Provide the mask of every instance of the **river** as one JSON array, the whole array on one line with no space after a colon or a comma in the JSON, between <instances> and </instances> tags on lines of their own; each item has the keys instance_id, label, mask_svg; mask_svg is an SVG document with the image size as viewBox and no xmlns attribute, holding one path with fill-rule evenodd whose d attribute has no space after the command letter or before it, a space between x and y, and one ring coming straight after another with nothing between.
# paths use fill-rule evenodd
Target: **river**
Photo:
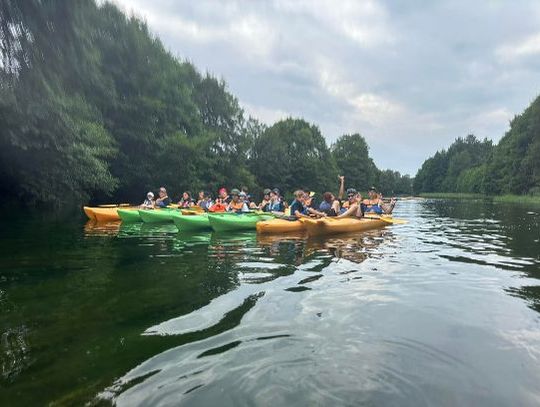
<instances>
[{"instance_id":1,"label":"river","mask_svg":"<svg viewBox=\"0 0 540 407\"><path fill-rule=\"evenodd\" d=\"M311 240L302 235L268 237L249 232L224 235L208 233L181 235L173 225L94 225L77 216L12 216L2 219L0 231L0 359L1 365L0 406L108 404L123 406L145 405L234 406L392 405L401 406L540 406L540 208L469 200L412 200L399 202L395 214L409 223L358 234Z\"/></svg>"}]
</instances>

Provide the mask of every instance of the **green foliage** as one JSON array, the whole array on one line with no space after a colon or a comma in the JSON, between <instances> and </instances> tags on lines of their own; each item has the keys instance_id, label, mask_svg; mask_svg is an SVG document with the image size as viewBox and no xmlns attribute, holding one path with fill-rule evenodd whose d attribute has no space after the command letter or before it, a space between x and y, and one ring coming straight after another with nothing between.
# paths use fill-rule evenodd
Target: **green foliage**
<instances>
[{"instance_id":1,"label":"green foliage","mask_svg":"<svg viewBox=\"0 0 540 407\"><path fill-rule=\"evenodd\" d=\"M481 193L489 195L508 194L540 194L540 98L538 98L520 115L515 117L510 124L510 129L494 148L488 140L479 141L473 136L469 136L465 139L458 138L447 151L439 152L424 162L417 174L414 181L414 191L419 192L450 192Z\"/></svg>"},{"instance_id":2,"label":"green foliage","mask_svg":"<svg viewBox=\"0 0 540 407\"><path fill-rule=\"evenodd\" d=\"M485 192L496 194L540 194L540 96L520 115L515 117L512 121L509 130L499 143L488 165L490 176L490 189Z\"/></svg>"},{"instance_id":3,"label":"green foliage","mask_svg":"<svg viewBox=\"0 0 540 407\"><path fill-rule=\"evenodd\" d=\"M478 140L474 135L469 135L465 138L459 138L446 150L439 151L432 157L426 160L418 172L415 178L413 187L416 192L482 192L485 184L485 179L486 169L484 165L491 155L493 150L492 142L486 139L482 140Z\"/></svg>"},{"instance_id":4,"label":"green foliage","mask_svg":"<svg viewBox=\"0 0 540 407\"><path fill-rule=\"evenodd\" d=\"M369 148L364 138L359 134L354 134L350 135L343 135L331 146L331 150L340 174L346 175L347 185L355 188L359 190L366 190L372 185L378 183L378 171L373 161L369 156Z\"/></svg>"},{"instance_id":5,"label":"green foliage","mask_svg":"<svg viewBox=\"0 0 540 407\"><path fill-rule=\"evenodd\" d=\"M264 187L277 187L284 191L290 191L300 187L316 191L324 191L337 184L337 169L333 158L323 136L317 127L301 119L289 118L276 123L261 134L254 142L251 158L251 169L256 178L258 184Z\"/></svg>"},{"instance_id":6,"label":"green foliage","mask_svg":"<svg viewBox=\"0 0 540 407\"><path fill-rule=\"evenodd\" d=\"M27 201L60 204L65 201L85 201L92 197L110 196L118 200L137 200L147 190L166 185L179 192L188 188L214 188L226 184L255 186L255 179L248 169L247 158L255 138L262 131L255 119L246 120L237 100L227 91L225 83L210 76L201 76L191 64L179 61L166 51L160 41L150 34L146 25L135 17L128 18L109 2L98 7L92 0L78 0L71 2L29 0L24 2L7 0L0 5L0 45L2 52L0 68L0 116L3 125L0 131L1 170L3 174L0 189Z\"/></svg>"}]
</instances>

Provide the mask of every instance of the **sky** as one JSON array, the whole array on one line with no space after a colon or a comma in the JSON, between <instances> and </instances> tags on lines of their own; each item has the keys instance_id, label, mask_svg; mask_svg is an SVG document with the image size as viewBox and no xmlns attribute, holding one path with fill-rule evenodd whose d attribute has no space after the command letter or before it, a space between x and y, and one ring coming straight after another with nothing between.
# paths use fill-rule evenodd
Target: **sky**
<instances>
[{"instance_id":1,"label":"sky","mask_svg":"<svg viewBox=\"0 0 540 407\"><path fill-rule=\"evenodd\" d=\"M370 153L379 169L387 168L414 175L425 159L441 149L448 147L455 138L469 134L498 141L508 129L510 120L525 109L540 92L540 1L452 0L359 0L237 1L113 0L121 9L144 20L169 51L180 59L192 62L199 70L224 79L247 113L269 125L285 117L302 118L317 125L330 144L343 134L361 133L370 145Z\"/></svg>"}]
</instances>

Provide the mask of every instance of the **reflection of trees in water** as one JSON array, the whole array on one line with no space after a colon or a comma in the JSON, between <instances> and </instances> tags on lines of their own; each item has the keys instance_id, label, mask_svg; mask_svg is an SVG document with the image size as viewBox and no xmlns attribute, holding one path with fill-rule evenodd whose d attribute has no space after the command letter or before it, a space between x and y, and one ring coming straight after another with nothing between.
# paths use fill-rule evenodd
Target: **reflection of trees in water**
<instances>
[{"instance_id":1,"label":"reflection of trees in water","mask_svg":"<svg viewBox=\"0 0 540 407\"><path fill-rule=\"evenodd\" d=\"M297 266L303 263L305 255L304 253L305 243L307 236L303 233L290 233L288 234L279 235L269 234L261 234L257 235L257 242L260 247L264 248L268 255L277 261L282 263L293 264Z\"/></svg>"},{"instance_id":2,"label":"reflection of trees in water","mask_svg":"<svg viewBox=\"0 0 540 407\"><path fill-rule=\"evenodd\" d=\"M444 233L444 237L448 240L445 244L463 251L468 256L445 256L450 260L483 265L490 265L499 269L522 272L530 278L540 279L540 208L521 204L495 203L489 200L477 200L428 200L421 203L427 218L437 223L437 229ZM532 309L540 312L540 286L529 285L520 287L510 287L505 290L508 294L525 300ZM429 224L425 232L432 233L434 226ZM497 255L486 258L490 254Z\"/></svg>"},{"instance_id":3,"label":"reflection of trees in water","mask_svg":"<svg viewBox=\"0 0 540 407\"><path fill-rule=\"evenodd\" d=\"M308 239L306 252L317 251L326 251L335 258L340 259L345 259L355 263L361 263L369 257L373 255L376 248L384 241L388 231L381 229L359 233L342 235L338 235L331 237Z\"/></svg>"},{"instance_id":4,"label":"reflection of trees in water","mask_svg":"<svg viewBox=\"0 0 540 407\"><path fill-rule=\"evenodd\" d=\"M518 204L496 203L489 200L425 200L421 204L428 218L445 218L446 222L438 225L447 225L445 229L456 228L456 241L462 241L469 237L482 239L486 243L494 243L499 246L496 250L497 254L508 256L506 249L510 249L512 256L536 258L537 263L534 268L538 271L538 262L540 262L540 211L538 206L531 206Z\"/></svg>"},{"instance_id":5,"label":"reflection of trees in water","mask_svg":"<svg viewBox=\"0 0 540 407\"><path fill-rule=\"evenodd\" d=\"M387 240L392 237L392 232L386 229L379 229L359 233L334 235L330 236L311 238L304 234L264 235L259 235L257 238L259 245L267 248L269 254L274 258L289 261L293 260L295 265L299 265L314 257L321 257L320 253L327 253L334 258L343 258L356 263L360 263L373 254L375 248L379 246L383 240Z\"/></svg>"},{"instance_id":6,"label":"reflection of trees in water","mask_svg":"<svg viewBox=\"0 0 540 407\"><path fill-rule=\"evenodd\" d=\"M121 226L121 222L112 222L102 223L91 220L88 220L84 226L84 234L89 237L94 236L116 236L119 232Z\"/></svg>"}]
</instances>

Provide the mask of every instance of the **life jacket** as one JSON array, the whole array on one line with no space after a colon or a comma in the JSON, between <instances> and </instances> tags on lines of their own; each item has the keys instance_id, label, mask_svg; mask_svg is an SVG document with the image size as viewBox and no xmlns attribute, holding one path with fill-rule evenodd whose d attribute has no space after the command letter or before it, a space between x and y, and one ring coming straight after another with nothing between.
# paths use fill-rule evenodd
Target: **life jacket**
<instances>
[{"instance_id":1,"label":"life jacket","mask_svg":"<svg viewBox=\"0 0 540 407\"><path fill-rule=\"evenodd\" d=\"M227 208L227 206L221 203L215 203L215 204L211 206L208 210L210 211L208 212L225 212Z\"/></svg>"}]
</instances>

